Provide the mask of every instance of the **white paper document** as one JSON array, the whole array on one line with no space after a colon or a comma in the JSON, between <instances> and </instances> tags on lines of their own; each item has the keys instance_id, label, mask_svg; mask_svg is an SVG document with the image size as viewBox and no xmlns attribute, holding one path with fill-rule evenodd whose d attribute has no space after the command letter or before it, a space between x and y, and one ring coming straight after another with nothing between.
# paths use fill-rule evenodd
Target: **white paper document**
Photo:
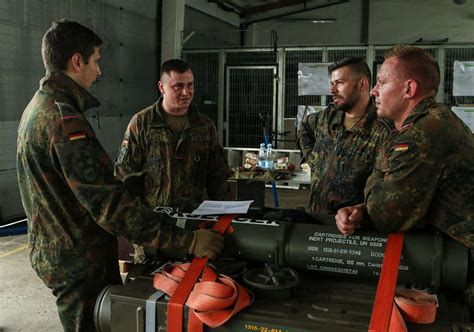
<instances>
[{"instance_id":1,"label":"white paper document","mask_svg":"<svg viewBox=\"0 0 474 332\"><path fill-rule=\"evenodd\" d=\"M245 201L216 201L204 200L199 207L192 212L193 215L211 215L234 214L244 214L248 212L249 207L253 200Z\"/></svg>"},{"instance_id":2,"label":"white paper document","mask_svg":"<svg viewBox=\"0 0 474 332\"><path fill-rule=\"evenodd\" d=\"M470 61L454 61L453 70L453 96L474 96L474 62Z\"/></svg>"},{"instance_id":3,"label":"white paper document","mask_svg":"<svg viewBox=\"0 0 474 332\"><path fill-rule=\"evenodd\" d=\"M453 106L451 109L470 129L474 134L474 107L459 107Z\"/></svg>"},{"instance_id":4,"label":"white paper document","mask_svg":"<svg viewBox=\"0 0 474 332\"><path fill-rule=\"evenodd\" d=\"M328 70L329 63L298 63L298 95L330 95L330 81L329 77Z\"/></svg>"}]
</instances>

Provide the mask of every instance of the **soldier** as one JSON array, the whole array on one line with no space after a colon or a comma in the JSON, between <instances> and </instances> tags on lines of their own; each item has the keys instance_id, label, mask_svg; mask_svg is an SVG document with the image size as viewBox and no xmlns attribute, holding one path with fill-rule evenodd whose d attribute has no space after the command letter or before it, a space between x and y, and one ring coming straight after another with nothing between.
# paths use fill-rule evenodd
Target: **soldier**
<instances>
[{"instance_id":1,"label":"soldier","mask_svg":"<svg viewBox=\"0 0 474 332\"><path fill-rule=\"evenodd\" d=\"M179 229L144 205L139 198L131 196L113 176L113 165L83 113L88 109L99 105L98 100L87 91L101 73L99 64L102 41L93 31L75 22L62 20L53 23L42 39L42 55L46 71L38 90L23 113L18 131L17 154L17 164L19 184L22 202L28 219L30 255L32 267L57 298L57 306L61 322L65 331L94 331L93 312L96 299L100 291L107 285L121 282L118 266L116 238L113 234L120 235L139 243L146 243L157 247L172 248L201 256L215 257L223 245L222 237L209 231L189 232Z\"/></svg>"},{"instance_id":2,"label":"soldier","mask_svg":"<svg viewBox=\"0 0 474 332\"><path fill-rule=\"evenodd\" d=\"M115 162L116 177L121 179L128 174L138 172L145 172L144 187L142 191L148 207L168 206L174 201L181 198L188 198L195 202L201 202L205 191L211 200L230 200L227 180L230 175L230 169L225 159L223 148L218 144L216 129L209 117L200 113L192 104L194 89L194 76L189 64L179 59L171 59L162 64L160 72L160 80L157 85L162 95L156 103L134 115L129 124L121 147ZM144 260L143 250L135 246L135 262Z\"/></svg>"},{"instance_id":3,"label":"soldier","mask_svg":"<svg viewBox=\"0 0 474 332\"><path fill-rule=\"evenodd\" d=\"M366 180L373 170L376 150L388 136L388 126L380 122L377 118L374 104L369 95L371 80L370 70L363 59L350 57L339 61L329 66L328 70L331 77L331 92L333 96L333 102L323 111L310 114L303 119L298 135L303 154L302 162L307 161L311 168L311 190L309 208L312 212L328 214L336 214L339 208L356 204L363 202L363 190Z\"/></svg>"},{"instance_id":4,"label":"soldier","mask_svg":"<svg viewBox=\"0 0 474 332\"><path fill-rule=\"evenodd\" d=\"M434 100L440 80L440 70L437 62L430 54L418 47L399 45L387 51L384 62L377 76L377 83L370 93L375 97L378 116L394 121L394 128L390 137L377 159L375 172L368 179L365 190L365 204L342 208L336 216L336 225L343 234L352 234L357 224L370 225L383 232L392 232L405 231L413 227L422 226L428 223L470 248L474 250L474 143L472 133L462 121L444 105L438 104Z\"/></svg>"},{"instance_id":5,"label":"soldier","mask_svg":"<svg viewBox=\"0 0 474 332\"><path fill-rule=\"evenodd\" d=\"M119 153L115 161L117 178L122 179L124 175L135 172L146 171L144 192L145 200L150 207L169 205L175 199L181 197L191 198L196 201L201 201L205 190L210 199L217 200L229 200L227 179L231 173L224 156L223 148L219 145L215 126L209 117L200 113L192 104L194 89L194 76L189 64L179 59L171 59L162 64L160 72L160 80L157 85L162 95L156 103L134 115L129 124Z\"/></svg>"}]
</instances>

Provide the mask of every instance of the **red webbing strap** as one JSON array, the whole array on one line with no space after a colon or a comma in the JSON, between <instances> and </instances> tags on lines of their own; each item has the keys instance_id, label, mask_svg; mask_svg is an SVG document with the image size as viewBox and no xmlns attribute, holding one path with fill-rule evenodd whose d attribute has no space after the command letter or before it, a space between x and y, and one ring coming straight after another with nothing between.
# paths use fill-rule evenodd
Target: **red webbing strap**
<instances>
[{"instance_id":1,"label":"red webbing strap","mask_svg":"<svg viewBox=\"0 0 474 332\"><path fill-rule=\"evenodd\" d=\"M383 332L388 331L391 317L397 278L404 238L404 233L391 233L388 236L379 280L369 326L369 332Z\"/></svg>"},{"instance_id":2,"label":"red webbing strap","mask_svg":"<svg viewBox=\"0 0 474 332\"><path fill-rule=\"evenodd\" d=\"M207 263L208 259L206 256L202 258L194 258L191 264L182 279L176 290L167 305L168 316L167 325L167 332L182 332L183 306L195 284ZM236 215L226 215L219 218L219 220L214 225L213 230L215 230L224 235L224 233Z\"/></svg>"},{"instance_id":3,"label":"red webbing strap","mask_svg":"<svg viewBox=\"0 0 474 332\"><path fill-rule=\"evenodd\" d=\"M420 324L429 324L435 322L437 307L437 297L424 291L413 289L403 289L396 292L394 300L395 304L394 308L397 307L405 321Z\"/></svg>"},{"instance_id":4,"label":"red webbing strap","mask_svg":"<svg viewBox=\"0 0 474 332\"><path fill-rule=\"evenodd\" d=\"M202 332L204 324L212 328L219 327L244 308L250 305L253 300L253 296L243 287L230 278L224 275L219 275L210 267L206 265L203 270L201 276L190 293L185 305L189 307L188 331L197 332ZM156 289L166 293L170 298L174 294L191 263L183 263L185 264L171 265L167 266L159 273L155 274L153 285Z\"/></svg>"}]
</instances>

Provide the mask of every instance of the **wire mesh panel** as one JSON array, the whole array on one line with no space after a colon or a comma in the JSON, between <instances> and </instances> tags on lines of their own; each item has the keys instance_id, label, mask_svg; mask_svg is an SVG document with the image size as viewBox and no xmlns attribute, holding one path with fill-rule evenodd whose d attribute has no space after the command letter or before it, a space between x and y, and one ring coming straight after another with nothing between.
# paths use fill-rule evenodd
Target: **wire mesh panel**
<instances>
[{"instance_id":1,"label":"wire mesh panel","mask_svg":"<svg viewBox=\"0 0 474 332\"><path fill-rule=\"evenodd\" d=\"M387 50L389 47L381 49L379 48L378 48L375 50L374 61L382 63L384 60L384 55Z\"/></svg>"},{"instance_id":2,"label":"wire mesh panel","mask_svg":"<svg viewBox=\"0 0 474 332\"><path fill-rule=\"evenodd\" d=\"M445 81L444 88L445 86L443 102L450 107L455 106L462 104L474 104L474 96L459 96L455 97L452 95L453 85L453 67L454 61L474 61L474 48L447 48L445 55Z\"/></svg>"},{"instance_id":3,"label":"wire mesh panel","mask_svg":"<svg viewBox=\"0 0 474 332\"><path fill-rule=\"evenodd\" d=\"M298 105L320 105L321 101L321 96L310 95L298 96L298 63L322 63L322 50L306 50L304 51L289 51L285 52L285 77L284 88L285 94L284 117L287 118L296 118Z\"/></svg>"},{"instance_id":4,"label":"wire mesh panel","mask_svg":"<svg viewBox=\"0 0 474 332\"><path fill-rule=\"evenodd\" d=\"M233 147L257 147L264 141L262 124L260 120L259 113L266 118L271 129L274 120L276 93L276 82L274 78L276 71L276 66L250 66L246 67L240 66L238 67L227 67L227 109L227 127L228 129L226 146Z\"/></svg>"},{"instance_id":5,"label":"wire mesh panel","mask_svg":"<svg viewBox=\"0 0 474 332\"><path fill-rule=\"evenodd\" d=\"M185 60L191 65L195 80L195 88L193 101L199 111L209 116L214 122L217 128L218 120L217 106L218 96L218 83L219 79L218 74L218 67L219 53L213 52L208 52L204 53L185 53Z\"/></svg>"},{"instance_id":6,"label":"wire mesh panel","mask_svg":"<svg viewBox=\"0 0 474 332\"><path fill-rule=\"evenodd\" d=\"M384 60L384 55L386 51L390 48L392 47L388 46L387 47L381 48L377 48L375 51L374 61L381 62L385 61ZM437 49L435 48L430 48L422 47L422 48L433 56L436 57Z\"/></svg>"},{"instance_id":7,"label":"wire mesh panel","mask_svg":"<svg viewBox=\"0 0 474 332\"><path fill-rule=\"evenodd\" d=\"M192 65L196 78L195 101L201 111L210 116L217 124L217 99L224 100L227 106L223 114L226 124L225 128L218 128L225 138L224 144L233 147L250 147L257 146L262 141L261 128L257 109L264 110L271 118L270 125L275 132L278 123L284 123L284 119L297 117L298 105L320 105L325 101L324 97L314 95L298 96L298 63L308 63L335 62L349 56L361 57L374 60L370 65L374 78L384 59L384 54L391 45L381 46L372 47L363 46L353 47L320 47L283 49L284 58L279 58L277 53L268 48L258 49L226 49L224 58L220 58L219 50L191 51L183 52L186 60ZM419 45L435 57L440 53L441 68L444 72L444 82L443 101L449 106L474 103L474 97L460 97L454 98L452 94L453 64L454 60L463 61L474 61L474 45L443 45L441 53L437 45ZM274 83L273 76L273 68L277 68L279 59L283 59L284 72L278 74L280 81ZM278 91L275 84L280 84L283 92L282 103L278 108L280 112L277 119L276 103ZM227 77L219 77L219 61L227 67ZM219 95L219 82L223 82L227 78L226 95ZM261 71L254 68L272 68ZM242 67L248 69L236 69Z\"/></svg>"},{"instance_id":8,"label":"wire mesh panel","mask_svg":"<svg viewBox=\"0 0 474 332\"><path fill-rule=\"evenodd\" d=\"M328 61L326 62L333 63L343 59L347 57L356 57L365 59L367 50L365 49L332 49L334 50L328 49L328 57L327 55Z\"/></svg>"},{"instance_id":9,"label":"wire mesh panel","mask_svg":"<svg viewBox=\"0 0 474 332\"><path fill-rule=\"evenodd\" d=\"M244 65L262 65L275 64L277 61L277 56L276 52L268 51L248 51L242 50L237 52L231 51L226 51L226 65L237 65L235 66Z\"/></svg>"}]
</instances>

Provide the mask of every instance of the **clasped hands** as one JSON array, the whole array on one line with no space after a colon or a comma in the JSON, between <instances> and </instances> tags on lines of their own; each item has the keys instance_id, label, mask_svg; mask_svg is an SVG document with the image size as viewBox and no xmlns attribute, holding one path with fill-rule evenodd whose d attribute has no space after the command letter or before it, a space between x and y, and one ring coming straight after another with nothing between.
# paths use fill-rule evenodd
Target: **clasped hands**
<instances>
[{"instance_id":1,"label":"clasped hands","mask_svg":"<svg viewBox=\"0 0 474 332\"><path fill-rule=\"evenodd\" d=\"M365 211L365 205L362 203L354 206L350 206L339 209L335 217L336 225L339 231L343 234L347 236L353 234L358 224L363 220Z\"/></svg>"}]
</instances>

